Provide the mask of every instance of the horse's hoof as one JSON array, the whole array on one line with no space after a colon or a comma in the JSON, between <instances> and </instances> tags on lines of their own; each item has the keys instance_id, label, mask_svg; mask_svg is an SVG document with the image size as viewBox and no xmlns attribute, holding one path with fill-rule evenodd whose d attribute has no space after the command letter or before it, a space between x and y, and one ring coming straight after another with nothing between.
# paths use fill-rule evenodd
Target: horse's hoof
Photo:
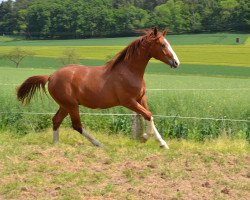
<instances>
[{"instance_id":1,"label":"horse's hoof","mask_svg":"<svg viewBox=\"0 0 250 200\"><path fill-rule=\"evenodd\" d=\"M160 145L160 148L165 149L169 149L168 145L166 144L162 145Z\"/></svg>"},{"instance_id":2,"label":"horse's hoof","mask_svg":"<svg viewBox=\"0 0 250 200\"><path fill-rule=\"evenodd\" d=\"M140 137L140 141L143 143L146 143L149 138L149 136L145 133Z\"/></svg>"},{"instance_id":3,"label":"horse's hoof","mask_svg":"<svg viewBox=\"0 0 250 200\"><path fill-rule=\"evenodd\" d=\"M101 143L95 143L94 145L99 148L103 148L105 146Z\"/></svg>"},{"instance_id":4,"label":"horse's hoof","mask_svg":"<svg viewBox=\"0 0 250 200\"><path fill-rule=\"evenodd\" d=\"M140 142L142 143L146 143L148 139L149 138L141 137L140 138Z\"/></svg>"},{"instance_id":5,"label":"horse's hoof","mask_svg":"<svg viewBox=\"0 0 250 200\"><path fill-rule=\"evenodd\" d=\"M140 142L142 143L146 143L147 141L148 140L144 138L140 138Z\"/></svg>"}]
</instances>

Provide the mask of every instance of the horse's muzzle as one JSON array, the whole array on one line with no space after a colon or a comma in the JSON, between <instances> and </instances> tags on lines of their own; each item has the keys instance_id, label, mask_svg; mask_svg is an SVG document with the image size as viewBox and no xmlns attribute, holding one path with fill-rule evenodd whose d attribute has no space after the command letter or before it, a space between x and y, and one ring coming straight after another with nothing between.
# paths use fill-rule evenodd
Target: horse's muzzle
<instances>
[{"instance_id":1,"label":"horse's muzzle","mask_svg":"<svg viewBox=\"0 0 250 200\"><path fill-rule=\"evenodd\" d=\"M170 61L170 64L171 68L177 68L179 66L179 62L174 59Z\"/></svg>"}]
</instances>

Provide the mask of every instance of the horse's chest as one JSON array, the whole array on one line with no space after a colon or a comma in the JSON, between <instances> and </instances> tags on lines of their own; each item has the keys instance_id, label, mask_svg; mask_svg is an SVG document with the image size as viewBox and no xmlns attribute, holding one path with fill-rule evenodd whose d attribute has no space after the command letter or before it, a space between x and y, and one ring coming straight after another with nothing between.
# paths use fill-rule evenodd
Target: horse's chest
<instances>
[{"instance_id":1,"label":"horse's chest","mask_svg":"<svg viewBox=\"0 0 250 200\"><path fill-rule=\"evenodd\" d=\"M123 73L119 74L117 82L117 84L121 85L125 90L127 89L132 90L136 90L136 91L140 90L143 84L143 80L139 78L134 74L129 72L130 71L126 71Z\"/></svg>"},{"instance_id":2,"label":"horse's chest","mask_svg":"<svg viewBox=\"0 0 250 200\"><path fill-rule=\"evenodd\" d=\"M131 91L137 91L137 92L141 90L142 86L142 82L141 81L130 79L132 80L127 81L126 87Z\"/></svg>"},{"instance_id":3,"label":"horse's chest","mask_svg":"<svg viewBox=\"0 0 250 200\"><path fill-rule=\"evenodd\" d=\"M136 99L143 95L145 87L144 88L143 81L127 78L121 78L120 81L115 84L116 92L116 93L120 100L121 99L125 99L136 98Z\"/></svg>"}]
</instances>

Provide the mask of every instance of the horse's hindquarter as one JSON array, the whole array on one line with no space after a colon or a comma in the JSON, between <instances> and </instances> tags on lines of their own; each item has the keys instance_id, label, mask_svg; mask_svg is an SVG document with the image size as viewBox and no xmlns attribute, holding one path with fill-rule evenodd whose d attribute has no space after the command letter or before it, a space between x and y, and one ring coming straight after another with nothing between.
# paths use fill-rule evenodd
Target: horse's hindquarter
<instances>
[{"instance_id":1,"label":"horse's hindquarter","mask_svg":"<svg viewBox=\"0 0 250 200\"><path fill-rule=\"evenodd\" d=\"M72 66L68 66L61 68L50 75L48 83L48 90L53 99L60 105L62 106L66 106L73 105L71 106L77 105L77 102L76 97L73 91L72 85L72 81L75 73L75 67L73 64Z\"/></svg>"},{"instance_id":2,"label":"horse's hindquarter","mask_svg":"<svg viewBox=\"0 0 250 200\"><path fill-rule=\"evenodd\" d=\"M50 76L48 85L48 89L51 95L59 105L63 106L65 105L70 106L76 106L80 104L90 108L99 108L112 107L115 102L112 97L111 88L105 88L105 80L103 75L105 71L104 67L90 67L75 65L70 65L60 69L55 72Z\"/></svg>"}]
</instances>

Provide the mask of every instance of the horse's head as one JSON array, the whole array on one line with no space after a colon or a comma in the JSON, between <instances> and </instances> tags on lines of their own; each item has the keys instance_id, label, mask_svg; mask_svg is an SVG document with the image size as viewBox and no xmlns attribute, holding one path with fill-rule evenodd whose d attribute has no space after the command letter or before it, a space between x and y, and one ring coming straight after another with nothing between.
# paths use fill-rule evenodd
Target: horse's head
<instances>
[{"instance_id":1,"label":"horse's head","mask_svg":"<svg viewBox=\"0 0 250 200\"><path fill-rule=\"evenodd\" d=\"M166 29L162 32L158 32L157 28L154 28L151 34L154 38L154 39L152 42L151 48L151 52L150 52L152 57L165 63L171 66L171 68L177 68L180 64L180 62L176 54L173 50L171 46L165 37L167 33Z\"/></svg>"}]
</instances>

